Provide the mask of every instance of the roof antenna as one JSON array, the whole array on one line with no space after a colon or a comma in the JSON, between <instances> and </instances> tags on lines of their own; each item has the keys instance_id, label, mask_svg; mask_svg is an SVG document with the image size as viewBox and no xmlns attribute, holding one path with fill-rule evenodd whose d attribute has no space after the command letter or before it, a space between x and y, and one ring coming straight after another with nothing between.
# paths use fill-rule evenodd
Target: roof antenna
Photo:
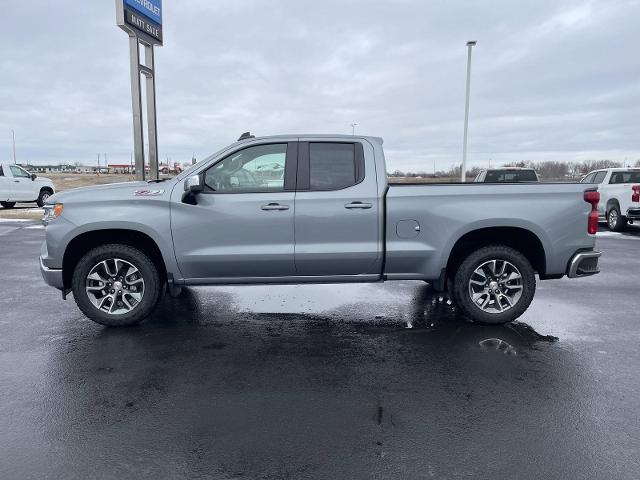
<instances>
[{"instance_id":1,"label":"roof antenna","mask_svg":"<svg viewBox=\"0 0 640 480\"><path fill-rule=\"evenodd\" d=\"M255 138L256 137L249 132L244 132L238 139L238 141Z\"/></svg>"}]
</instances>

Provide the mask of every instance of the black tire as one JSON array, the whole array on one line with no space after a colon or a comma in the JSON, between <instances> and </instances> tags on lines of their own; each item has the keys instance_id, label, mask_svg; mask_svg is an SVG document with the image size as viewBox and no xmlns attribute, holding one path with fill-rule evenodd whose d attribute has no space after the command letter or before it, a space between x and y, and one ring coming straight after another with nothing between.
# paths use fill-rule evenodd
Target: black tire
<instances>
[{"instance_id":1,"label":"black tire","mask_svg":"<svg viewBox=\"0 0 640 480\"><path fill-rule=\"evenodd\" d=\"M163 287L160 275L154 263L141 251L131 246L120 244L107 244L93 249L84 255L77 264L72 277L72 290L75 301L80 310L93 321L106 326L131 326L139 323L151 314L159 301ZM86 290L87 278L93 267L101 261L114 258L118 258L130 263L136 267L144 280L144 292L141 300L130 312L121 314L111 314L97 308L90 300Z\"/></svg>"},{"instance_id":2,"label":"black tire","mask_svg":"<svg viewBox=\"0 0 640 480\"><path fill-rule=\"evenodd\" d=\"M478 249L467 256L459 266L453 279L452 292L455 303L462 313L475 322L485 324L502 324L510 322L522 315L529 306L534 296L536 286L535 271L525 256L513 248L501 245L492 245ZM470 282L475 270L483 264L492 260L507 261L519 270L521 277L522 292L515 305L500 313L491 313L484 310L472 300L470 292Z\"/></svg>"},{"instance_id":3,"label":"black tire","mask_svg":"<svg viewBox=\"0 0 640 480\"><path fill-rule=\"evenodd\" d=\"M618 205L614 204L609 207L607 211L606 222L607 220L607 225L610 231L618 232L623 231L627 223L627 219L623 216L622 216Z\"/></svg>"},{"instance_id":4,"label":"black tire","mask_svg":"<svg viewBox=\"0 0 640 480\"><path fill-rule=\"evenodd\" d=\"M16 204L16 202L0 202L0 205L6 209L12 209Z\"/></svg>"},{"instance_id":5,"label":"black tire","mask_svg":"<svg viewBox=\"0 0 640 480\"><path fill-rule=\"evenodd\" d=\"M36 201L37 205L41 208L45 205L46 201L53 193L49 189L43 188L40 192L38 197Z\"/></svg>"}]
</instances>

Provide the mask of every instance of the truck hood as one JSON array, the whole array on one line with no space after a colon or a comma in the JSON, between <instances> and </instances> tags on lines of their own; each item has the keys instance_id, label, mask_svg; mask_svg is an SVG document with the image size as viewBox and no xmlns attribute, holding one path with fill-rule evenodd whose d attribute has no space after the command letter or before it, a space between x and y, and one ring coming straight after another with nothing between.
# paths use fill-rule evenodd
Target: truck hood
<instances>
[{"instance_id":1,"label":"truck hood","mask_svg":"<svg viewBox=\"0 0 640 480\"><path fill-rule=\"evenodd\" d=\"M106 201L113 201L130 200L148 198L168 198L174 182L168 181L157 183L151 183L144 181L135 181L76 188L55 194L48 199L48 203L58 203Z\"/></svg>"}]
</instances>

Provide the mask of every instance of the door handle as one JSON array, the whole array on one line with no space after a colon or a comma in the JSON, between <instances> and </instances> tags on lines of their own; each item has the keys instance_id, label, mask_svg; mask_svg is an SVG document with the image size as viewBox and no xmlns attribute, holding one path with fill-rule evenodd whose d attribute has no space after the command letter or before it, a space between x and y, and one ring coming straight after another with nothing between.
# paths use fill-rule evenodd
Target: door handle
<instances>
[{"instance_id":1,"label":"door handle","mask_svg":"<svg viewBox=\"0 0 640 480\"><path fill-rule=\"evenodd\" d=\"M265 211L281 211L288 210L290 206L286 205L281 205L277 203L268 203L270 204L260 206L262 207L260 208Z\"/></svg>"},{"instance_id":2,"label":"door handle","mask_svg":"<svg viewBox=\"0 0 640 480\"><path fill-rule=\"evenodd\" d=\"M355 202L349 203L345 205L345 208L350 209L368 209L372 208L373 205L370 203L365 203L357 201Z\"/></svg>"},{"instance_id":3,"label":"door handle","mask_svg":"<svg viewBox=\"0 0 640 480\"><path fill-rule=\"evenodd\" d=\"M14 180L14 183L20 183L20 180Z\"/></svg>"}]
</instances>

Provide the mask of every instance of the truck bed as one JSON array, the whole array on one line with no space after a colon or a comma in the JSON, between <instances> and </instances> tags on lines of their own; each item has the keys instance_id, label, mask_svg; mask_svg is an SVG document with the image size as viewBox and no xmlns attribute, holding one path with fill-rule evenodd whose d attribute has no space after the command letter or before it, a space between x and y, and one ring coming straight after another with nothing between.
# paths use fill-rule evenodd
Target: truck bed
<instances>
[{"instance_id":1,"label":"truck bed","mask_svg":"<svg viewBox=\"0 0 640 480\"><path fill-rule=\"evenodd\" d=\"M386 198L386 251L385 274L388 278L438 278L456 242L469 232L486 228L501 229L505 236L513 235L517 228L535 234L547 253L544 262L544 272L538 272L548 276L565 274L568 260L577 250L593 248L595 241L594 236L585 236L590 205L584 201L583 192L594 187L587 184L565 183L517 183L513 184L457 183L426 183L392 184L388 187ZM401 273L411 272L410 277Z\"/></svg>"}]
</instances>

